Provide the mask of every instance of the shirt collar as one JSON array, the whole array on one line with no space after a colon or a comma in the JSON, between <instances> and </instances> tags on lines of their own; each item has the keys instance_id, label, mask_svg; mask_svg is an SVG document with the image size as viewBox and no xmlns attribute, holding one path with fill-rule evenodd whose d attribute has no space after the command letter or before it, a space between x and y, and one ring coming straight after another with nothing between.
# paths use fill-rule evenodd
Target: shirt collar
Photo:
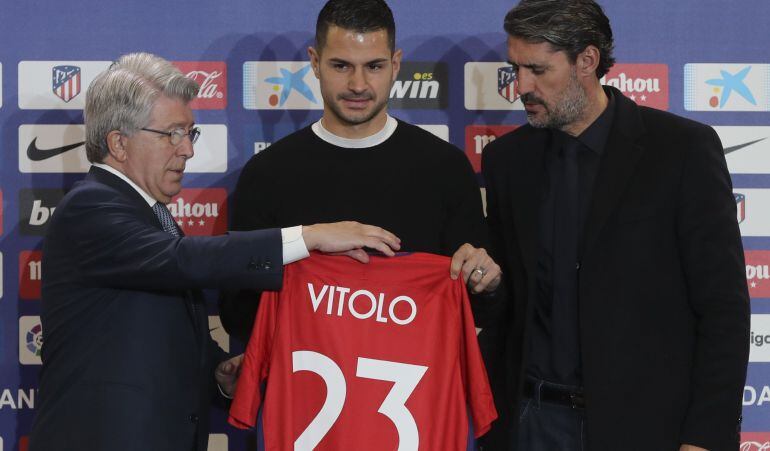
<instances>
[{"instance_id":1,"label":"shirt collar","mask_svg":"<svg viewBox=\"0 0 770 451\"><path fill-rule=\"evenodd\" d=\"M143 199L147 202L150 207L153 207L158 201L151 196L143 190L137 185L127 176L123 173L113 167L103 163L92 163L92 165L99 168L109 172L118 177L124 181L141 195Z\"/></svg>"},{"instance_id":2,"label":"shirt collar","mask_svg":"<svg viewBox=\"0 0 770 451\"><path fill-rule=\"evenodd\" d=\"M608 97L608 102L606 107L597 119L585 130L576 138L579 142L592 151L599 155L603 154L609 134L610 129L614 118L615 100L612 91L604 90Z\"/></svg>"},{"instance_id":3,"label":"shirt collar","mask_svg":"<svg viewBox=\"0 0 770 451\"><path fill-rule=\"evenodd\" d=\"M356 139L343 138L332 133L323 127L321 120L314 123L311 127L312 131L321 139L326 142L335 146L345 148L371 148L384 142L392 136L396 129L398 124L397 120L389 115L387 115L386 123L382 130L370 136L364 138Z\"/></svg>"}]
</instances>

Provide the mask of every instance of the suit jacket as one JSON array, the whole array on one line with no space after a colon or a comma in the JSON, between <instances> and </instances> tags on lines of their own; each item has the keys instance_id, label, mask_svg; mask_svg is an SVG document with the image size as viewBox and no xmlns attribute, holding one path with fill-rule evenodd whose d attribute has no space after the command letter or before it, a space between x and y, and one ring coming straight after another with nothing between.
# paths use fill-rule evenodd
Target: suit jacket
<instances>
[{"instance_id":1,"label":"suit jacket","mask_svg":"<svg viewBox=\"0 0 770 451\"><path fill-rule=\"evenodd\" d=\"M230 286L259 289L279 289L282 276L282 254L280 230L229 233L223 236L178 238L164 232L150 206L132 187L111 173L95 167L62 200L55 211L43 246L42 321L44 336L38 410L30 440L31 451L166 451L193 450L206 451L208 436L208 409L215 389L214 367L227 356L210 339L206 310L200 289Z\"/></svg>"},{"instance_id":2,"label":"suit jacket","mask_svg":"<svg viewBox=\"0 0 770 451\"><path fill-rule=\"evenodd\" d=\"M616 99L615 115L595 184L579 256L578 288L580 343L586 403L586 428L589 450L659 451L676 450L682 442L717 451L738 449L741 402L748 358L749 304L742 247L731 183L719 138L710 127L664 112L638 106L615 89L611 88ZM497 352L487 361L500 418L486 438L484 449L514 450L521 388L535 289L538 223L544 172L544 155L552 133L526 125L486 146L483 157L493 255L502 266L510 296L502 324L494 337Z\"/></svg>"}]
</instances>

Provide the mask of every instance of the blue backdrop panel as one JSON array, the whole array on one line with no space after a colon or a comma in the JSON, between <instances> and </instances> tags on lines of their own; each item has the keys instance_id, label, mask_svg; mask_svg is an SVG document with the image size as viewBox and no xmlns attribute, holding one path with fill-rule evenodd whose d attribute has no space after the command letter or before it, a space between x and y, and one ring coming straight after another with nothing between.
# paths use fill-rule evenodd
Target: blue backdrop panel
<instances>
[{"instance_id":1,"label":"blue backdrop panel","mask_svg":"<svg viewBox=\"0 0 770 451\"><path fill-rule=\"evenodd\" d=\"M294 99L295 91L286 102L300 101L299 109L253 109L271 102L259 72L250 75L248 68L276 68L258 62L305 62L321 0L146 1L89 0L74 2L43 0L36 2L4 2L0 8L0 264L0 451L24 449L35 403L41 335L39 321L40 246L46 223L63 192L83 175L82 147L44 161L31 161L27 152L35 136L38 149L82 141L82 100L89 80L119 54L145 50L179 63L182 70L206 84L205 97L197 101L196 120L204 126L204 141L198 145L194 172L188 173L176 214L189 225L188 233L218 233L228 225L225 193L231 193L240 168L254 152L321 117L317 106ZM716 1L712 0L648 1L614 0L604 6L615 31L618 68L607 76L606 83L619 85L640 103L647 103L716 127L726 147L740 148L727 155L740 207L741 228L748 254L747 271L751 285L753 320L752 360L744 397L744 428L747 442L770 441L770 345L762 337L770 337L770 287L764 287L770 256L770 228L770 55L768 51L770 2L763 0ZM505 38L501 22L512 1L427 0L420 2L391 2L397 24L397 44L404 52L405 67L391 113L413 123L444 126L437 129L475 161L484 144L502 131L526 121L510 93L497 84L498 69L505 70ZM228 427L222 412L213 412L211 449L236 451L256 448L257 436ZM753 103L744 95L704 81L729 78L752 93ZM214 334L221 343L236 352L240 348L218 329ZM209 294L213 328L217 324L214 293Z\"/></svg>"}]
</instances>

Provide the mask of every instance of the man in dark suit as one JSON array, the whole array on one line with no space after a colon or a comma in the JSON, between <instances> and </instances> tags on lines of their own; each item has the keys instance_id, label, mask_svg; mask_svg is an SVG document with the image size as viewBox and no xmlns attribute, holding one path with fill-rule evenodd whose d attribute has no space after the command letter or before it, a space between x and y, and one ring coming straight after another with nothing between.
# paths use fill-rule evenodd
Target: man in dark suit
<instances>
[{"instance_id":1,"label":"man in dark suit","mask_svg":"<svg viewBox=\"0 0 770 451\"><path fill-rule=\"evenodd\" d=\"M184 237L165 206L180 189L186 160L193 156L193 144L199 135L189 104L200 88L164 59L148 54L125 55L95 79L88 90L85 111L87 157L94 165L84 181L75 185L58 206L43 246L42 324L45 336L38 411L29 443L31 451L154 451L205 450L208 437L208 407L218 388L225 397L234 391L241 356L230 358L210 338L201 288L237 287L274 290L280 288L283 264L306 256L309 250L347 253L365 262L364 245L392 255L399 239L380 228L353 223L324 224L294 228L231 233L216 237Z\"/></svg>"},{"instance_id":2,"label":"man in dark suit","mask_svg":"<svg viewBox=\"0 0 770 451\"><path fill-rule=\"evenodd\" d=\"M613 64L611 27L600 6L590 0L524 0L506 15L507 48L529 124L491 143L484 151L483 172L486 179L493 258L500 263L511 298L498 335L499 355L488 363L500 417L483 449L626 451L738 450L742 393L748 356L749 308L742 247L731 184L719 138L710 127L661 111L638 106L615 89L602 86L599 80Z\"/></svg>"}]
</instances>

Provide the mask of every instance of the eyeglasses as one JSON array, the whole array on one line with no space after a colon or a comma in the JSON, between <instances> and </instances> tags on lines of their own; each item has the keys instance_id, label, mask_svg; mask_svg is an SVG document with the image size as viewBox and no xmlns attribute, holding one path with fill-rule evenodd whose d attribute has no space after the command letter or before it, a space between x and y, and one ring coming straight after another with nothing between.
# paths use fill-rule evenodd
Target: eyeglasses
<instances>
[{"instance_id":1,"label":"eyeglasses","mask_svg":"<svg viewBox=\"0 0 770 451\"><path fill-rule=\"evenodd\" d=\"M141 128L141 130L151 132L168 136L172 146L178 146L182 141L185 136L186 136L190 139L191 143L195 143L200 135L201 131L198 127L194 127L187 131L183 128L177 128L168 132L164 131L147 128Z\"/></svg>"}]
</instances>

